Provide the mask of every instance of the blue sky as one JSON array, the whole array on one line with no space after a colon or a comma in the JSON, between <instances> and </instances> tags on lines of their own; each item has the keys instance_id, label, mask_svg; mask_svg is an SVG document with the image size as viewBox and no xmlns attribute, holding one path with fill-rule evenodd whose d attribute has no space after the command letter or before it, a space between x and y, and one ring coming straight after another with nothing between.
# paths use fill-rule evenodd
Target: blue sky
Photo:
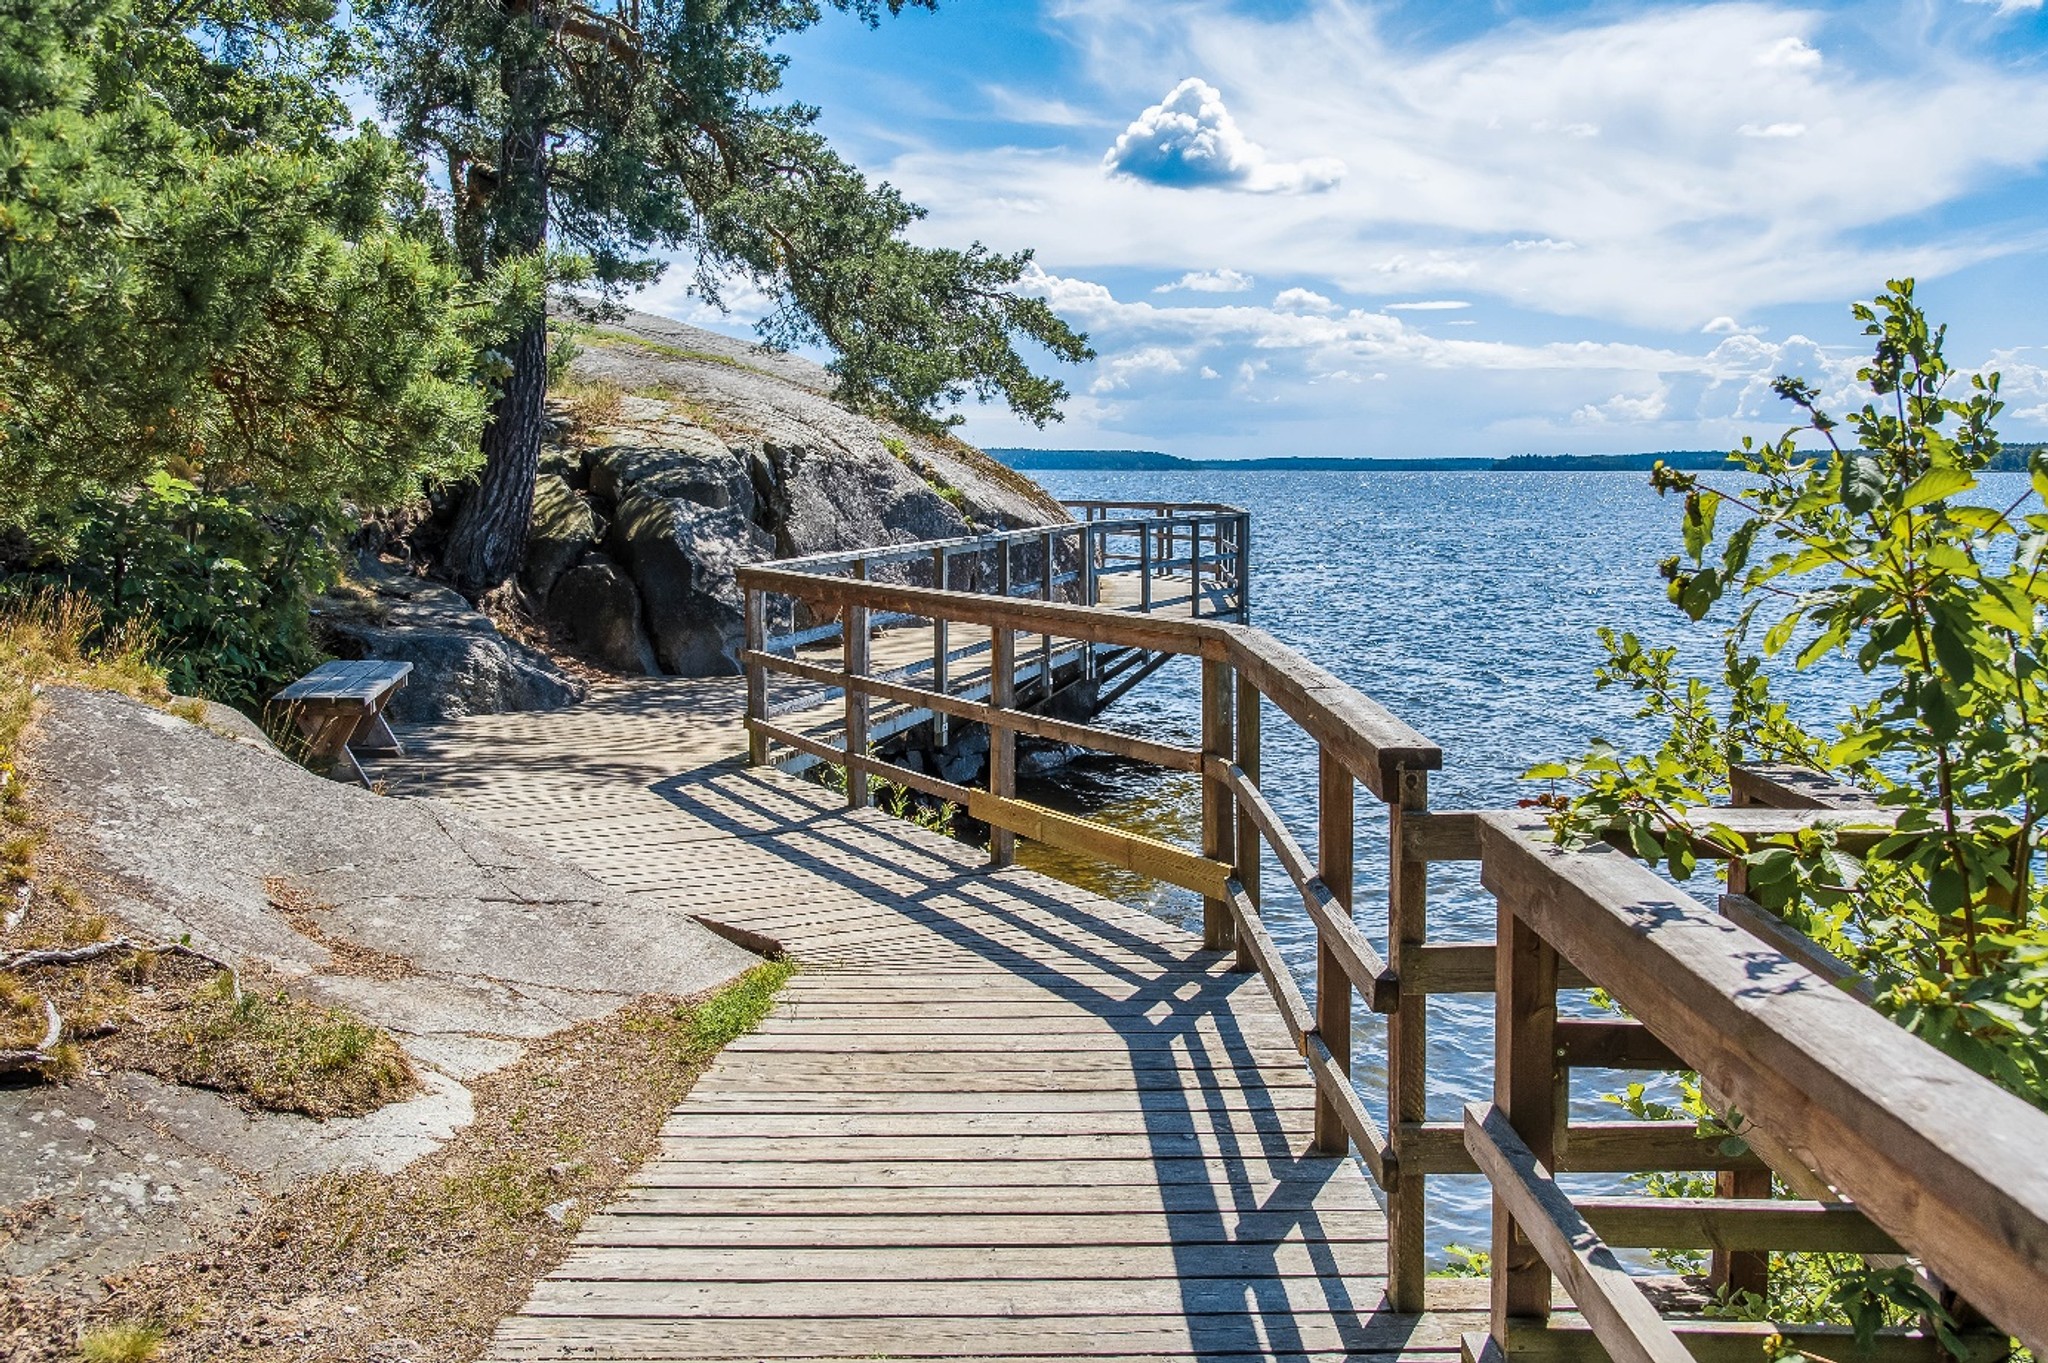
<instances>
[{"instance_id":1,"label":"blue sky","mask_svg":"<svg viewBox=\"0 0 2048 1363\"><path fill-rule=\"evenodd\" d=\"M1100 358L1069 370L1068 420L1039 433L993 408L971 408L964 434L981 444L1153 448L1194 456L1467 454L1715 448L1789 424L1767 384L1778 372L1804 373L1845 405L1861 345L1846 305L1905 273L1950 332L1952 360L2005 374L2008 438L2048 437L2048 19L2039 0L1789 6L1765 3L1630 5L1089 0L956 0L867 29L840 15L787 43L789 94L823 109L822 127L845 156L929 209L919 240L1038 251L1031 287L1092 338ZM640 305L707 321L678 270Z\"/></svg>"}]
</instances>

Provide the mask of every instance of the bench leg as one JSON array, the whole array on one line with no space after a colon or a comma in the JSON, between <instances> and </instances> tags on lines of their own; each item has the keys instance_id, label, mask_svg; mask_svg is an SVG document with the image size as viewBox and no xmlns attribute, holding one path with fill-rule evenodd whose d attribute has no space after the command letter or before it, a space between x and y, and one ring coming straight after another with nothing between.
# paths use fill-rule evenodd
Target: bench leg
<instances>
[{"instance_id":1,"label":"bench leg","mask_svg":"<svg viewBox=\"0 0 2048 1363\"><path fill-rule=\"evenodd\" d=\"M348 746L360 752L399 755L403 755L404 750L382 714L380 710L367 715L356 727L356 731L349 741Z\"/></svg>"}]
</instances>

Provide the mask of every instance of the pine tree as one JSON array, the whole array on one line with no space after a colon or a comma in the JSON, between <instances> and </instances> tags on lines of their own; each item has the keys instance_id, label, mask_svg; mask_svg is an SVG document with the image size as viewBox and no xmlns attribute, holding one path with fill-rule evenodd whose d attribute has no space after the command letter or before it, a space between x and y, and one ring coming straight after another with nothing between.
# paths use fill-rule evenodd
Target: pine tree
<instances>
[{"instance_id":1,"label":"pine tree","mask_svg":"<svg viewBox=\"0 0 2048 1363\"><path fill-rule=\"evenodd\" d=\"M695 261L697 289L715 302L723 278L746 276L777 300L761 331L771 345L819 342L833 349L841 399L919 426L944 426L943 408L969 395L1002 400L1034 423L1056 418L1063 385L1034 373L1015 350L1019 336L1070 362L1088 357L1087 345L1040 301L1014 292L1030 255L913 247L902 233L922 213L887 184L872 185L814 132L815 109L774 102L784 63L770 42L820 21L817 0L623 0L609 13L569 0L374 0L365 12L384 48L383 101L401 138L444 167L457 256L472 279L555 250L585 262L588 281L611 296L658 277L662 250ZM443 570L474 595L508 578L524 550L541 435L548 351L544 297L510 328L484 440L485 471L461 509L443 556ZM936 0L831 0L868 22Z\"/></svg>"},{"instance_id":2,"label":"pine tree","mask_svg":"<svg viewBox=\"0 0 2048 1363\"><path fill-rule=\"evenodd\" d=\"M419 191L419 165L396 143L370 129L348 131L337 82L359 59L319 5L298 0L0 0L0 522L58 518L100 496L120 496L166 468L211 490L236 488L310 507L346 499L382 505L416 493L421 477L457 477L472 465L482 413L474 346L456 324L458 279Z\"/></svg>"}]
</instances>

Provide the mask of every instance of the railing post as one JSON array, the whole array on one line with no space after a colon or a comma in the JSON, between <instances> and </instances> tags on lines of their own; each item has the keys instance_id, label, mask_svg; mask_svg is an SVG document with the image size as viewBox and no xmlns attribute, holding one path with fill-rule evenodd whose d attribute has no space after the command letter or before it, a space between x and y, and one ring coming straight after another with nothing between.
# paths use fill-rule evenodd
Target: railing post
<instances>
[{"instance_id":1,"label":"railing post","mask_svg":"<svg viewBox=\"0 0 2048 1363\"><path fill-rule=\"evenodd\" d=\"M1561 1072L1556 1043L1556 1000L1558 961L1555 949L1522 921L1510 896L1498 899L1496 946L1496 1046L1494 1103L1542 1165L1555 1172L1558 1124L1563 1112L1559 1099ZM1548 1267L1496 1194L1492 1205L1491 1290L1491 1333L1506 1348L1515 1327L1547 1322L1553 1285Z\"/></svg>"},{"instance_id":2,"label":"railing post","mask_svg":"<svg viewBox=\"0 0 2048 1363\"><path fill-rule=\"evenodd\" d=\"M1149 613L1152 609L1153 586L1152 581L1154 556L1153 551L1153 529L1141 525L1138 531L1141 612Z\"/></svg>"},{"instance_id":3,"label":"railing post","mask_svg":"<svg viewBox=\"0 0 2048 1363\"><path fill-rule=\"evenodd\" d=\"M845 745L848 807L856 809L865 808L871 803L866 771L857 769L856 758L865 758L868 748L869 708L867 695L855 689L855 679L868 673L870 656L869 611L865 605L850 605L846 607L842 623L842 647L845 695ZM858 581L867 577L866 559L855 561L852 575Z\"/></svg>"},{"instance_id":4,"label":"railing post","mask_svg":"<svg viewBox=\"0 0 2048 1363\"><path fill-rule=\"evenodd\" d=\"M1201 522L1197 519L1189 524L1190 552L1190 615L1199 619L1201 612L1201 589L1202 545Z\"/></svg>"},{"instance_id":5,"label":"railing post","mask_svg":"<svg viewBox=\"0 0 2048 1363\"><path fill-rule=\"evenodd\" d=\"M1767 1298L1769 1285L1769 1253L1765 1252L1712 1250L1709 1262L1709 1283L1717 1290L1725 1289L1729 1300L1744 1292ZM1761 1199L1773 1196L1773 1177L1769 1170L1718 1171L1715 1176L1715 1196L1725 1198ZM1739 858L1726 862L1727 893L1747 894L1749 890L1747 867ZM1730 800L1731 807L1748 807L1753 803L1740 783L1734 783Z\"/></svg>"},{"instance_id":6,"label":"railing post","mask_svg":"<svg viewBox=\"0 0 2048 1363\"><path fill-rule=\"evenodd\" d=\"M1260 743L1260 694L1255 684L1240 671L1237 677L1235 713L1236 729L1236 761L1248 781L1256 785L1259 779ZM1261 903L1260 868L1262 835L1251 819L1236 811L1235 871L1251 905L1256 911ZM1257 969L1247 940L1239 937L1233 969L1242 973Z\"/></svg>"},{"instance_id":7,"label":"railing post","mask_svg":"<svg viewBox=\"0 0 2048 1363\"><path fill-rule=\"evenodd\" d=\"M1014 704L1015 634L1006 626L995 626L991 634L990 706L998 710L1010 708ZM990 792L1001 799L1012 799L1015 794L1015 761L1016 735L1014 730L992 723L989 727L988 779ZM1014 862L1014 834L1008 829L991 826L990 837L991 865L1005 868ZM1008 549L1006 545L1002 553L1007 560Z\"/></svg>"},{"instance_id":8,"label":"railing post","mask_svg":"<svg viewBox=\"0 0 2048 1363\"><path fill-rule=\"evenodd\" d=\"M1240 513L1235 519L1235 543L1238 596L1237 610L1240 623L1249 623L1249 611L1251 599L1250 518L1249 513Z\"/></svg>"},{"instance_id":9,"label":"railing post","mask_svg":"<svg viewBox=\"0 0 2048 1363\"><path fill-rule=\"evenodd\" d=\"M933 615L933 689L940 694L946 694L948 687L949 621L942 615ZM935 590L948 590L948 551L944 546L933 550L933 575ZM932 718L933 740L935 746L942 747L947 743L949 735L949 717L934 710Z\"/></svg>"},{"instance_id":10,"label":"railing post","mask_svg":"<svg viewBox=\"0 0 2048 1363\"><path fill-rule=\"evenodd\" d=\"M1398 980L1427 938L1427 863L1403 855L1407 817L1427 813L1427 771L1402 768L1389 810L1390 851L1388 968ZM1404 990L1387 1022L1387 1081L1390 1136L1398 1170L1402 1130L1427 1120L1427 997L1419 993ZM1389 1234L1389 1300L1393 1310L1404 1312L1424 1311L1426 1244L1426 1183L1420 1172L1399 1173L1387 1194Z\"/></svg>"},{"instance_id":11,"label":"railing post","mask_svg":"<svg viewBox=\"0 0 2048 1363\"><path fill-rule=\"evenodd\" d=\"M1232 757L1232 668L1225 662L1204 658L1202 665L1202 748L1205 766L1211 757L1228 762ZM1233 856L1234 801L1228 786L1205 771L1202 776L1203 850L1206 856L1221 861ZM1232 938L1232 908L1220 899L1204 899L1203 934L1205 950L1220 951L1230 946Z\"/></svg>"},{"instance_id":12,"label":"railing post","mask_svg":"<svg viewBox=\"0 0 2048 1363\"><path fill-rule=\"evenodd\" d=\"M1318 833L1318 874L1346 914L1353 901L1355 838L1354 784L1351 772L1327 750L1319 746ZM1348 1076L1350 1067L1353 986L1341 959L1318 933L1315 1007L1317 1032L1341 1071ZM1350 1148L1350 1136L1336 1104L1318 1090L1314 1122L1314 1149L1324 1154L1345 1154Z\"/></svg>"},{"instance_id":13,"label":"railing post","mask_svg":"<svg viewBox=\"0 0 2048 1363\"><path fill-rule=\"evenodd\" d=\"M1082 603L1092 608L1098 604L1099 587L1096 559L1098 537L1092 525L1084 523L1079 532L1082 582ZM1092 642L1084 642L1084 677L1092 681L1097 673L1097 645Z\"/></svg>"},{"instance_id":14,"label":"railing post","mask_svg":"<svg viewBox=\"0 0 2048 1363\"><path fill-rule=\"evenodd\" d=\"M765 652L767 644L766 629L767 600L765 591L749 588L745 593L744 616L745 647L749 654L757 655ZM767 722L767 674L764 664L751 657L744 663L747 682L747 718L758 723ZM753 766L765 765L768 759L769 743L767 736L750 728L748 735L748 761Z\"/></svg>"}]
</instances>

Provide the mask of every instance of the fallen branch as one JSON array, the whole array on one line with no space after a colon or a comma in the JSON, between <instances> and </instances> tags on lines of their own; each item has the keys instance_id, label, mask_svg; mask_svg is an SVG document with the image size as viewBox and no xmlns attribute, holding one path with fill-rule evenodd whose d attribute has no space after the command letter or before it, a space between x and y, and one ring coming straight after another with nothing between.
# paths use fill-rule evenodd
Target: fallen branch
<instances>
[{"instance_id":1,"label":"fallen branch","mask_svg":"<svg viewBox=\"0 0 2048 1363\"><path fill-rule=\"evenodd\" d=\"M183 956L210 964L230 977L232 997L238 1001L241 996L238 971L228 963L182 942L155 944L139 943L124 937L115 937L77 947L27 950L0 956L0 972L85 964L111 956L128 953Z\"/></svg>"},{"instance_id":2,"label":"fallen branch","mask_svg":"<svg viewBox=\"0 0 2048 1363\"><path fill-rule=\"evenodd\" d=\"M35 1048L0 1050L0 1072L10 1072L40 1067L49 1064L54 1057L54 1052L62 1037L63 1021L54 1005L46 997L43 1002L47 1023L45 1035Z\"/></svg>"}]
</instances>

